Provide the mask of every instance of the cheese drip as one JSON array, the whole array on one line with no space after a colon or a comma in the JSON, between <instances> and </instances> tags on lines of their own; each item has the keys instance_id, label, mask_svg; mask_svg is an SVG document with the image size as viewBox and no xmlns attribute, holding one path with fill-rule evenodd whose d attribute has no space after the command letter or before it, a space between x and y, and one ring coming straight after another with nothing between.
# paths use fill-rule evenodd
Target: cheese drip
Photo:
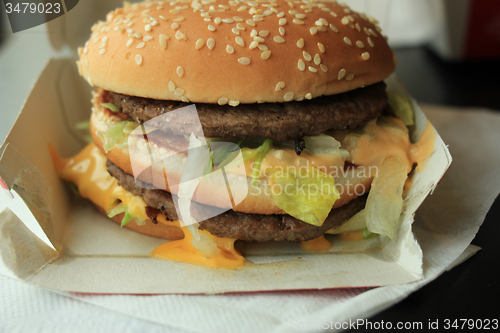
<instances>
[{"instance_id":1,"label":"cheese drip","mask_svg":"<svg viewBox=\"0 0 500 333\"><path fill-rule=\"evenodd\" d=\"M132 215L139 217L145 220L149 219L145 210L146 205L142 198L129 192L119 185L117 179L113 177L107 172L106 163L106 158L93 143L87 146L78 154L71 158L61 158L52 146L50 147L52 158L59 177L64 180L74 183L77 187L81 196L90 200L96 205L107 211L118 198ZM192 235L182 227L185 237L181 240L168 242L155 249L152 253L153 257L163 259L216 268L233 269L244 266L245 258L233 247L236 239L215 237L206 231L200 231L214 242L220 250L220 254L208 259L203 257L191 244ZM157 218L158 221L170 226L181 227L179 221L167 221L161 213Z\"/></svg>"}]
</instances>

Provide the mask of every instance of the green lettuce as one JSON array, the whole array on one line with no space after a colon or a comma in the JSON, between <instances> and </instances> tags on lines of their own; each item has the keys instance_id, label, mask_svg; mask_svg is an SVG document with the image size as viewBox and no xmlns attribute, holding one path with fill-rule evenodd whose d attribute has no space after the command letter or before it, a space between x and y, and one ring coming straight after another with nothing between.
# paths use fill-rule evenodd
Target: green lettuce
<instances>
[{"instance_id":1,"label":"green lettuce","mask_svg":"<svg viewBox=\"0 0 500 333\"><path fill-rule=\"evenodd\" d=\"M414 125L414 114L409 95L396 91L387 93L389 98L388 102L396 116L402 120L406 126L410 126Z\"/></svg>"},{"instance_id":2,"label":"green lettuce","mask_svg":"<svg viewBox=\"0 0 500 333\"><path fill-rule=\"evenodd\" d=\"M97 135L102 141L105 152L109 151L116 147L120 149L128 147L128 137L131 132L139 125L132 121L127 120L118 122L112 125L105 131L97 131Z\"/></svg>"},{"instance_id":3,"label":"green lettuce","mask_svg":"<svg viewBox=\"0 0 500 333\"><path fill-rule=\"evenodd\" d=\"M101 103L100 105L114 112L119 112L121 111L115 104L111 103Z\"/></svg>"},{"instance_id":4,"label":"green lettuce","mask_svg":"<svg viewBox=\"0 0 500 333\"><path fill-rule=\"evenodd\" d=\"M124 206L121 202L113 208L110 208L118 201L115 201L111 206L107 213L108 217L111 218L119 214L124 213L125 213L123 218L121 222L122 227L128 224L130 221L135 220L138 225L145 225L145 220L138 216L133 216L128 210L126 206Z\"/></svg>"},{"instance_id":5,"label":"green lettuce","mask_svg":"<svg viewBox=\"0 0 500 333\"><path fill-rule=\"evenodd\" d=\"M334 178L322 172L318 169L314 167L308 168L290 168L286 170L281 170L271 169L270 175L271 194L277 206L282 209L288 214L300 220L313 225L321 226L330 212L335 201L340 198L338 191L335 187L335 183Z\"/></svg>"}]
</instances>

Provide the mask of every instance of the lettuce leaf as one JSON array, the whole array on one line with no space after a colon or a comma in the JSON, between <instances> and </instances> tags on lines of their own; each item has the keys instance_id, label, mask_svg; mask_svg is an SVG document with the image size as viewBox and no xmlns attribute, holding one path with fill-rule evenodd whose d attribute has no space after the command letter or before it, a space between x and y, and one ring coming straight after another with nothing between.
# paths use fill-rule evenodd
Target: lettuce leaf
<instances>
[{"instance_id":1,"label":"lettuce leaf","mask_svg":"<svg viewBox=\"0 0 500 333\"><path fill-rule=\"evenodd\" d=\"M335 186L334 178L322 172L318 169L314 167L306 168L287 168L287 170L283 170L276 168L270 170L270 174L269 183L271 187L271 194L277 206L282 209L288 214L300 220L313 225L321 226L330 212L334 203L340 196Z\"/></svg>"},{"instance_id":2,"label":"lettuce leaf","mask_svg":"<svg viewBox=\"0 0 500 333\"><path fill-rule=\"evenodd\" d=\"M100 105L114 112L119 112L121 111L115 104L111 103L101 103Z\"/></svg>"},{"instance_id":3,"label":"lettuce leaf","mask_svg":"<svg viewBox=\"0 0 500 333\"><path fill-rule=\"evenodd\" d=\"M139 125L132 121L126 120L115 123L116 124L111 125L106 131L97 131L96 133L103 143L103 147L106 153L116 147L121 149L128 147L128 137L131 132Z\"/></svg>"},{"instance_id":4,"label":"lettuce leaf","mask_svg":"<svg viewBox=\"0 0 500 333\"><path fill-rule=\"evenodd\" d=\"M389 96L388 102L392 109L395 115L403 121L406 126L414 125L414 114L410 98L409 96L403 93L397 91L388 92L388 98Z\"/></svg>"},{"instance_id":5,"label":"lettuce leaf","mask_svg":"<svg viewBox=\"0 0 500 333\"><path fill-rule=\"evenodd\" d=\"M367 227L370 232L388 236L391 240L394 238L399 227L400 216L403 206L403 201L402 194L405 182L407 178L407 165L398 159L393 157L389 157L383 162L378 171L377 175L372 182L371 189L368 196L365 209L366 213L366 221Z\"/></svg>"},{"instance_id":6,"label":"lettuce leaf","mask_svg":"<svg viewBox=\"0 0 500 333\"><path fill-rule=\"evenodd\" d=\"M129 223L130 221L135 220L138 225L145 225L145 220L138 216L133 216L123 204L121 201L120 203L113 208L108 210L107 214L109 218L111 218L119 214L124 213L126 213L125 214L121 222L122 227ZM117 202L116 200L112 206Z\"/></svg>"}]
</instances>

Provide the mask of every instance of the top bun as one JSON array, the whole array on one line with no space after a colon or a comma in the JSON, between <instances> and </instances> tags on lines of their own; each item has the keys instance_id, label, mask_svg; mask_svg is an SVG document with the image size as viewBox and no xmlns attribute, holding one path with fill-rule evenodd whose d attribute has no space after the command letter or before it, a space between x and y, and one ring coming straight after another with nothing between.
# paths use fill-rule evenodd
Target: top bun
<instances>
[{"instance_id":1,"label":"top bun","mask_svg":"<svg viewBox=\"0 0 500 333\"><path fill-rule=\"evenodd\" d=\"M89 41L79 51L80 59L77 63L81 74L91 85L122 94L158 99L236 105L240 103L281 102L341 93L378 82L386 78L394 71L395 63L392 51L381 34L376 20L354 12L346 6L335 1L261 1L209 0L199 1L151 2L128 4L108 14L106 21L95 24Z\"/></svg>"}]
</instances>

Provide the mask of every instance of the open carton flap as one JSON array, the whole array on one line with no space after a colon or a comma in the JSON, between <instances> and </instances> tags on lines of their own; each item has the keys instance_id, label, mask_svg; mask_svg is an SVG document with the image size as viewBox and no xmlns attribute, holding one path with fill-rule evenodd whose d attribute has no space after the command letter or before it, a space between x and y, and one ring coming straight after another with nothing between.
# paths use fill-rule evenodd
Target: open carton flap
<instances>
[{"instance_id":1,"label":"open carton flap","mask_svg":"<svg viewBox=\"0 0 500 333\"><path fill-rule=\"evenodd\" d=\"M249 262L243 267L235 271L208 268L175 262L157 260L150 257L151 252L162 240L138 234L108 221L87 202L71 203L70 193L57 176L50 157L48 146L52 144L62 156L70 156L83 147L82 134L73 130L76 122L88 119L90 113L89 90L77 74L74 62L66 60L51 60L31 93L17 121L2 148L6 150L11 146L34 170L23 184L23 198L29 208L38 207L27 193L41 193L40 187L46 187L43 205L48 217L38 219L40 225L61 257L52 263L53 256L47 256L46 264L33 265L42 268L34 275L17 275L27 282L53 290L98 293L217 293L245 291L335 288L342 287L377 286L411 282L422 278L422 252L411 231L411 223L416 209L445 173L451 162L451 157L440 137L436 135L435 150L422 174L417 174L406 201L406 209L401 216L402 226L398 232L398 237L379 250L381 243L376 236L360 242L344 242L334 239L334 246L327 252L306 252L295 243L245 244L242 250ZM17 158L7 159L5 153L0 163L0 176L15 175L25 167L19 167ZM421 131L427 120L421 110L415 105L417 121L416 131ZM19 265L33 266L31 257L19 257ZM15 252L21 247L21 243L13 241L6 244ZM389 86L397 85L391 77ZM40 214L32 210L37 220Z\"/></svg>"}]
</instances>

